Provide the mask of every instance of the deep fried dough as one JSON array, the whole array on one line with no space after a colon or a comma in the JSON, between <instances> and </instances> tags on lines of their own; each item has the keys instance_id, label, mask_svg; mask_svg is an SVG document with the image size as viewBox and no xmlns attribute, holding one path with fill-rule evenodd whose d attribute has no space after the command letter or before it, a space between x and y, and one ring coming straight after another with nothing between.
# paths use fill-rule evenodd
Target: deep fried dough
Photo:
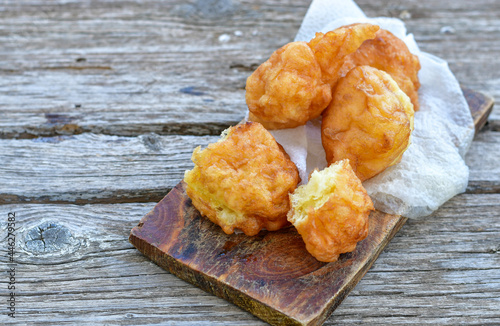
<instances>
[{"instance_id":1,"label":"deep fried dough","mask_svg":"<svg viewBox=\"0 0 500 326\"><path fill-rule=\"evenodd\" d=\"M339 71L342 67L347 56L353 53L366 41L374 38L380 26L365 23L358 23L341 27L325 34L316 32L316 36L308 43L313 51L322 71L322 80L332 86L336 85L339 76Z\"/></svg>"},{"instance_id":2,"label":"deep fried dough","mask_svg":"<svg viewBox=\"0 0 500 326\"><path fill-rule=\"evenodd\" d=\"M322 123L322 141L328 163L330 164L338 160L349 159L355 173L363 181L372 177L400 161L403 154L410 144L410 135L413 129L413 106L407 95L400 89L395 81L386 72L367 66L358 66L351 70L345 77L340 79L337 86L331 103L324 113Z\"/></svg>"},{"instance_id":3,"label":"deep fried dough","mask_svg":"<svg viewBox=\"0 0 500 326\"><path fill-rule=\"evenodd\" d=\"M274 52L269 59L265 62L247 79L246 90L246 101L249 108L249 120L261 122L267 129L275 129L292 128L304 124L309 120L320 115L321 113L331 101L331 90L329 85L321 80L321 70L310 47L304 42L292 42Z\"/></svg>"},{"instance_id":4,"label":"deep fried dough","mask_svg":"<svg viewBox=\"0 0 500 326\"><path fill-rule=\"evenodd\" d=\"M313 255L317 260L325 262L332 262L337 260L340 254L353 251L357 243L365 238L368 233L368 219L370 211L374 209L373 204L359 180L356 176L347 160L342 160L319 172L315 170L311 175L308 184L298 187L290 197L292 210L288 213L288 220L294 225L305 242L307 251Z\"/></svg>"},{"instance_id":5,"label":"deep fried dough","mask_svg":"<svg viewBox=\"0 0 500 326\"><path fill-rule=\"evenodd\" d=\"M247 235L255 235L263 228L270 230L277 230L287 224L286 215L290 207L288 197L289 193L293 192L300 180L297 168L280 145L275 140L271 134L260 124L255 122L248 123L232 127L225 131L222 139L203 150L199 147L194 150L192 157L195 166L193 170L186 171L184 179L187 185L186 190L194 205L202 214L221 227L225 233L229 234L233 233L235 228L239 228Z\"/></svg>"},{"instance_id":6,"label":"deep fried dough","mask_svg":"<svg viewBox=\"0 0 500 326\"><path fill-rule=\"evenodd\" d=\"M392 78L396 81L398 85L410 98L416 112L419 108L418 91L420 84L418 77L418 72L421 68L419 60L417 56L412 54L404 42L389 31L381 29L376 34L375 38L367 40L353 53L347 56L344 64L340 70L340 76L344 76L355 66L367 65L384 71L390 74Z\"/></svg>"},{"instance_id":7,"label":"deep fried dough","mask_svg":"<svg viewBox=\"0 0 500 326\"><path fill-rule=\"evenodd\" d=\"M247 79L246 90L246 100L249 110L249 120L261 122L267 129L276 129L291 128L303 125L308 121L319 116L331 101L331 87L337 78L345 56L355 51L366 39L373 38L379 27L371 24L355 24L339 28L326 34L317 33L315 38L308 43L304 42L292 42L274 52L269 59L265 62Z\"/></svg>"}]
</instances>

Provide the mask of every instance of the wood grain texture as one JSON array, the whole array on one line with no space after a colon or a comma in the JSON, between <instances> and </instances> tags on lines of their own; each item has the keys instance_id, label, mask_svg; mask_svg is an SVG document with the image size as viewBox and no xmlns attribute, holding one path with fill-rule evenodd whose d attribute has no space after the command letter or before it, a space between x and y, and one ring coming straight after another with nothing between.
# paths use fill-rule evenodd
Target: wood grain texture
<instances>
[{"instance_id":1,"label":"wood grain texture","mask_svg":"<svg viewBox=\"0 0 500 326\"><path fill-rule=\"evenodd\" d=\"M494 103L494 99L482 93L466 88L462 88L463 93L471 111L472 118L473 118L476 131L476 135L484 126L487 122L490 115L493 109Z\"/></svg>"},{"instance_id":2,"label":"wood grain texture","mask_svg":"<svg viewBox=\"0 0 500 326\"><path fill-rule=\"evenodd\" d=\"M481 131L475 138L465 158L465 162L469 167L469 182L466 191L470 193L500 193L500 166L499 162L500 144L500 133L489 131ZM486 154L486 151L490 153L492 154Z\"/></svg>"},{"instance_id":3,"label":"wood grain texture","mask_svg":"<svg viewBox=\"0 0 500 326\"><path fill-rule=\"evenodd\" d=\"M0 204L21 202L42 203L77 203L75 204L143 201L160 201L183 177L184 171L193 167L190 160L193 149L198 146L206 147L206 145L217 140L219 136L187 136L146 134L138 137L125 137L87 134L49 137L41 137L34 139L0 139L0 157L4 160L0 167L0 174L5 175L5 180L0 186ZM479 139L472 146L467 162L471 169L471 176L468 191L479 192L494 192L500 189L500 176L497 172L497 150L490 150ZM489 97L468 89L463 89L478 126L484 123L484 118L491 111L492 101ZM496 132L488 133L492 141L500 137Z\"/></svg>"},{"instance_id":4,"label":"wood grain texture","mask_svg":"<svg viewBox=\"0 0 500 326\"><path fill-rule=\"evenodd\" d=\"M384 248L408 219L401 216L387 214L376 211L370 215L368 237L356 245L355 251L341 256L337 262L325 264L318 261L309 254L300 236L294 228L287 228L274 232L261 232L255 237L238 234L227 235L216 225L199 214L186 194L184 182L181 182L147 214L131 232L129 239L132 244L147 257L168 271L208 292L232 302L272 325L321 325L349 293L368 270ZM484 125L493 104L493 100L467 89L466 93L477 131Z\"/></svg>"},{"instance_id":5,"label":"wood grain texture","mask_svg":"<svg viewBox=\"0 0 500 326\"><path fill-rule=\"evenodd\" d=\"M83 133L87 132L127 136L135 136L146 133L169 134L218 135L223 129L240 121L245 114L244 87L248 75L276 49L293 39L310 2L295 0L284 3L273 1L195 1L188 3L173 1L101 1L93 3L82 1L19 1L7 1L0 5L0 19L5 27L0 30L0 101L3 113L0 117L0 138L26 138ZM490 55L500 49L500 41L497 35L500 25L498 18L500 3L491 0L465 1L441 1L438 5L430 0L419 1L381 0L372 1L362 0L358 4L370 16L402 17L421 48L448 61L452 70L463 85L469 88L482 91L496 98L500 97L500 63ZM499 115L495 109L489 122L493 130L499 131Z\"/></svg>"},{"instance_id":6,"label":"wood grain texture","mask_svg":"<svg viewBox=\"0 0 500 326\"><path fill-rule=\"evenodd\" d=\"M155 203L133 203L129 204L83 205L0 205L1 216L7 216L8 212L16 212L16 281L17 311L15 320L7 317L2 305L0 317L0 325L118 325L177 324L192 325L212 321L219 325L255 325L256 318L238 309L221 299L216 300L211 296L162 270L142 256L127 240L131 229L141 217L154 207ZM1 246L5 248L6 220L2 218L0 222ZM8 294L5 284L6 278L1 278L0 297L4 300ZM40 247L32 235L40 230L44 242ZM3 272L7 262L7 255L0 255L0 267ZM49 232L56 227L67 231L67 236L61 237L62 232ZM193 307L188 312L185 307Z\"/></svg>"},{"instance_id":7,"label":"wood grain texture","mask_svg":"<svg viewBox=\"0 0 500 326\"><path fill-rule=\"evenodd\" d=\"M8 212L16 212L18 225L16 260L18 264L18 314L15 321L1 313L0 322L4 325L225 325L253 326L266 324L257 318L233 305L183 281L154 264L128 243L128 235L139 219L154 207L156 203L127 203L123 204L62 205L18 204L0 206L0 214L5 217ZM384 250L368 272L324 325L433 325L494 325L500 323L500 230L498 208L500 194L461 194L443 205L432 218L408 221ZM71 247L64 246L58 251L43 252L27 245L29 233L48 221L67 229L79 245ZM0 246L5 247L6 220L0 219ZM7 257L0 254L0 267L5 266ZM6 287L0 286L0 298L5 299ZM58 241L47 233L46 240Z\"/></svg>"},{"instance_id":8,"label":"wood grain texture","mask_svg":"<svg viewBox=\"0 0 500 326\"><path fill-rule=\"evenodd\" d=\"M205 146L210 142L214 142L219 137L209 136L166 136L160 137L154 134L150 134L132 138L89 134L40 138L29 140L0 140L0 154L3 162L0 166L1 173L6 177L0 186L0 204L20 202L42 203L47 202L66 202L80 204L92 202L105 202L158 201L182 179L185 170L193 167L190 159L193 149L198 146Z\"/></svg>"},{"instance_id":9,"label":"wood grain texture","mask_svg":"<svg viewBox=\"0 0 500 326\"><path fill-rule=\"evenodd\" d=\"M0 324L21 325L260 325L266 324L233 305L192 286L154 265L127 242L128 232L154 203L98 204L76 206L72 203L157 201L181 179L184 166L190 166L189 154L175 149L210 142L221 129L242 119L244 79L277 48L293 39L310 1L244 0L191 0L187 1L131 0L88 1L84 0L6 0L0 3L0 139L0 155L0 191L3 202L2 217L9 211L19 212L19 300L17 320L8 319L0 306ZM324 324L329 325L499 325L500 270L499 217L500 172L497 165L500 149L500 109L496 105L484 129L476 137L467 156L471 176L467 193L451 199L431 218L407 222L353 291ZM358 5L370 16L402 17L421 49L447 60L462 86L483 92L498 101L500 97L500 22L500 3L495 0L357 0ZM59 233L66 244L57 251L58 243L53 237L44 248L37 239L39 230L44 237ZM140 138L153 132L151 148L160 150L146 150ZM0 247L5 248L5 218L0 218ZM152 185L141 160L153 171L158 184ZM6 278L0 278L0 298L6 299ZM0 254L0 270L4 276L6 256ZM30 232L31 250L27 251L24 237ZM36 137L31 141L14 139Z\"/></svg>"},{"instance_id":10,"label":"wood grain texture","mask_svg":"<svg viewBox=\"0 0 500 326\"><path fill-rule=\"evenodd\" d=\"M369 220L369 229L367 238L359 243L353 252L342 255L337 262L327 264L318 261L308 253L301 237L292 226L275 232L261 231L257 236L249 237L243 234L226 235L217 225L200 215L185 192L185 183L180 183L141 220L138 226L132 229L129 240L139 251L159 265L179 277L203 289L235 304L273 325L321 325L348 294L370 267L384 248L405 222L407 218L376 212L371 214Z\"/></svg>"},{"instance_id":11,"label":"wood grain texture","mask_svg":"<svg viewBox=\"0 0 500 326\"><path fill-rule=\"evenodd\" d=\"M300 23L297 10L306 11L308 4L299 0L287 4L226 1L197 1L190 3L179 1L150 1L100 1L91 4L83 1L27 1L4 3L0 11L0 18L6 27L0 38L2 45L0 72L0 95L4 104L4 114L0 118L0 137L6 138L17 137L26 138L88 132L128 136L135 136L143 133L217 135L224 129L239 122L245 115L244 88L246 78L257 63L264 61L271 52L292 38ZM218 40L221 34L231 38L226 42Z\"/></svg>"}]
</instances>

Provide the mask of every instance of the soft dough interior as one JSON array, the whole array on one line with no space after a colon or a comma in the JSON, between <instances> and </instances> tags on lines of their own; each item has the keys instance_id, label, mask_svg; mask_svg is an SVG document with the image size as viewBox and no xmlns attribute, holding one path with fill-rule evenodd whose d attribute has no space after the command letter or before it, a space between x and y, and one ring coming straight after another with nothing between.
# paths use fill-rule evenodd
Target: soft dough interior
<instances>
[{"instance_id":1,"label":"soft dough interior","mask_svg":"<svg viewBox=\"0 0 500 326\"><path fill-rule=\"evenodd\" d=\"M335 190L339 171L341 168L341 164L333 164L321 171L315 170L311 173L308 183L297 188L295 192L290 197L291 203L295 210L294 219L294 223L298 222L306 217L307 213L310 208L319 209L326 203Z\"/></svg>"}]
</instances>

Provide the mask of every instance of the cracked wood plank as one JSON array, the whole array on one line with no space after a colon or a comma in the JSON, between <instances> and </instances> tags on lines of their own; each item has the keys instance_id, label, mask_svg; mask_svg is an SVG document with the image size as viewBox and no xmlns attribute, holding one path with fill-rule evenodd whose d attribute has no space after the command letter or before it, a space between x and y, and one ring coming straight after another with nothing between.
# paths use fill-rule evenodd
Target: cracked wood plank
<instances>
[{"instance_id":1,"label":"cracked wood plank","mask_svg":"<svg viewBox=\"0 0 500 326\"><path fill-rule=\"evenodd\" d=\"M0 6L0 41L3 45L0 51L0 98L4 113L0 118L0 138L28 138L88 132L127 136L136 136L144 133L171 134L218 135L224 129L242 119L245 113L244 89L247 75L277 48L291 40L309 4L299 1L284 4L264 2L198 1L190 4L176 1L163 2L150 0L139 3L129 1L97 2L90 5L84 2L42 1L23 1L6 3Z\"/></svg>"},{"instance_id":2,"label":"cracked wood plank","mask_svg":"<svg viewBox=\"0 0 500 326\"><path fill-rule=\"evenodd\" d=\"M0 138L27 138L77 134L86 132L126 136L135 136L146 133L168 134L217 135L225 128L241 120L245 112L244 87L247 76L276 49L293 39L310 3L297 0L282 2L266 0L256 1L194 1L190 3L175 1L106 1L93 3L69 1L18 0L0 4L0 101L3 113L0 117ZM377 1L360 0L359 5L370 16L402 17L423 50L448 60L452 70L463 85L472 89L485 92L498 99L500 95L500 62L491 56L500 49L499 22L500 3L491 0L465 1ZM495 109L490 118L490 129L500 131L499 112Z\"/></svg>"},{"instance_id":3,"label":"cracked wood plank","mask_svg":"<svg viewBox=\"0 0 500 326\"><path fill-rule=\"evenodd\" d=\"M183 178L184 170L192 168L191 155L194 148L198 146L206 147L207 144L219 140L218 136L161 136L150 134L137 137L124 137L88 134L42 138L32 140L0 139L0 156L4 162L0 166L0 174L4 176L4 181L0 185L0 204L21 202L44 203L99 203L145 201L159 201ZM498 164L498 152L500 152L500 132L484 131L478 134L466 157L466 162L470 168L470 177L467 191L473 193L494 193L500 191L500 168Z\"/></svg>"},{"instance_id":4,"label":"cracked wood plank","mask_svg":"<svg viewBox=\"0 0 500 326\"><path fill-rule=\"evenodd\" d=\"M0 166L0 173L6 177L0 186L0 204L12 202L27 202L40 203L49 202L82 204L92 202L108 202L159 201L174 186L182 179L185 170L193 167L190 158L195 147L216 141L219 137L211 136L159 136L151 134L133 138L90 134L62 136L29 140L0 140L0 154L3 162Z\"/></svg>"}]
</instances>

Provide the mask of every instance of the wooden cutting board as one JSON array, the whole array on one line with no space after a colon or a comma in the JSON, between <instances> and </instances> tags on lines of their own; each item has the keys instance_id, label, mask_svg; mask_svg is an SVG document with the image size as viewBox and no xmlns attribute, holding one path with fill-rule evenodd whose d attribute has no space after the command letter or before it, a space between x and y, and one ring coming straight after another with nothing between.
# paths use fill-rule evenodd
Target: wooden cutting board
<instances>
[{"instance_id":1,"label":"wooden cutting board","mask_svg":"<svg viewBox=\"0 0 500 326\"><path fill-rule=\"evenodd\" d=\"M273 232L263 231L252 237L241 234L226 235L219 227L200 215L194 207L185 192L185 186L182 181L144 217L137 226L132 229L129 240L142 253L163 268L183 279L205 290L231 302L273 325L321 325L369 269L381 252L406 221L405 217L375 211L370 216L369 236L358 244L354 252L341 255L339 261L332 263L319 262L308 253L300 236L293 227ZM474 119L477 131L485 124L493 106L493 100L483 94L467 89L463 89Z\"/></svg>"}]
</instances>

